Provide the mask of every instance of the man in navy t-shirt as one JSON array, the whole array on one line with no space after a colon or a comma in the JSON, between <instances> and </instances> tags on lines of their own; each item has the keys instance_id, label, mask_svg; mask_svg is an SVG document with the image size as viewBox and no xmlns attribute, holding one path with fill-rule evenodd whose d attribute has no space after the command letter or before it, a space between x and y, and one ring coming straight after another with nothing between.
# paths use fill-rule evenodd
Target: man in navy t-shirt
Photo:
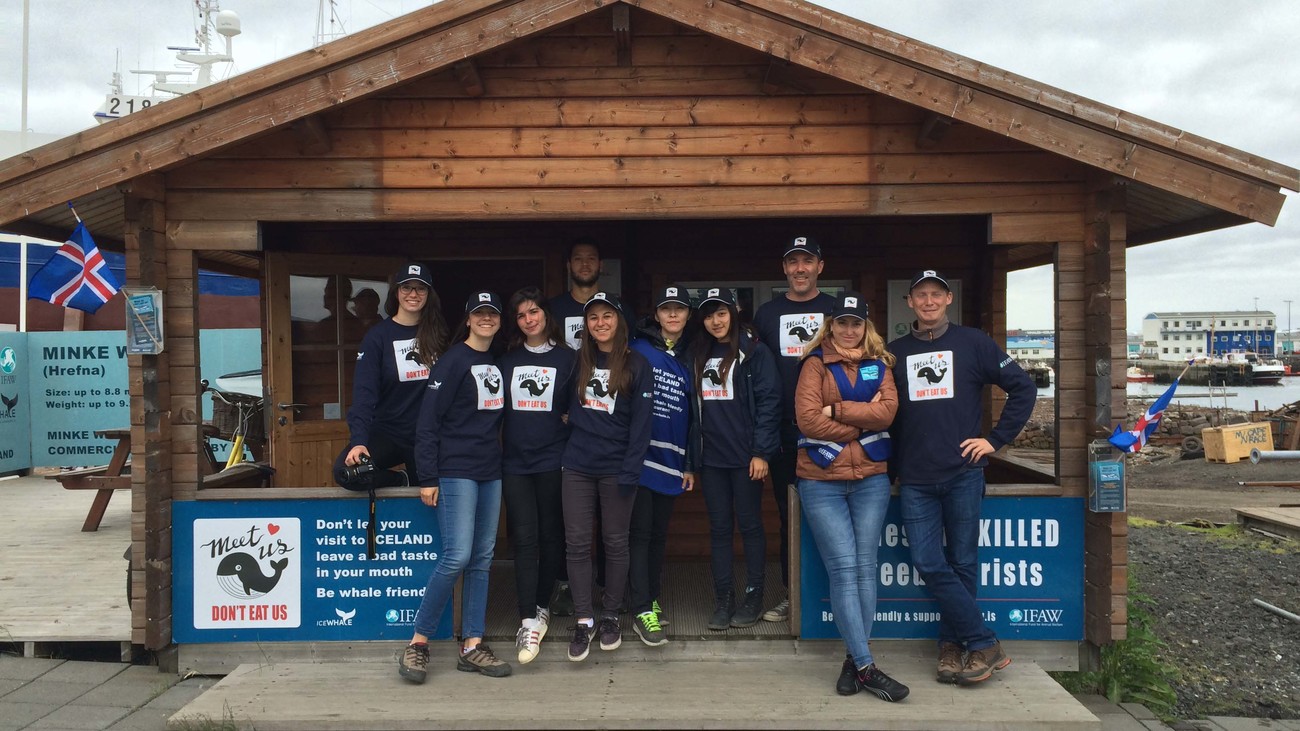
<instances>
[{"instance_id":1,"label":"man in navy t-shirt","mask_svg":"<svg viewBox=\"0 0 1300 731\"><path fill-rule=\"evenodd\" d=\"M835 298L818 290L818 278L824 266L820 247L811 237L799 236L788 242L784 249L782 265L789 287L786 293L759 307L753 321L757 336L774 354L781 383L782 410L780 436L781 450L770 463L770 474L780 520L780 550L783 585L789 586L788 512L787 505L789 487L794 484L799 431L795 423L793 398L804 348L826 321L826 315L835 307ZM764 621L779 622L789 620L790 601L786 598L763 614Z\"/></svg>"},{"instance_id":2,"label":"man in navy t-shirt","mask_svg":"<svg viewBox=\"0 0 1300 731\"><path fill-rule=\"evenodd\" d=\"M993 632L985 623L977 603L979 530L987 457L1016 438L1031 414L1038 391L1027 374L985 332L949 323L946 313L954 298L946 279L932 269L915 274L906 299L916 316L910 331L887 346L896 359L893 371L900 399L892 433L903 520L914 566L940 606L938 681L972 686L1011 663ZM986 385L1001 387L1008 397L998 421L987 436L982 436L983 392Z\"/></svg>"},{"instance_id":3,"label":"man in navy t-shirt","mask_svg":"<svg viewBox=\"0 0 1300 731\"><path fill-rule=\"evenodd\" d=\"M578 350L580 343L579 337L583 327L584 317L583 306L600 289L601 259L597 244L589 238L584 237L576 240L571 245L566 259L571 283L570 290L551 299L548 304L552 314L559 322L562 336L571 349Z\"/></svg>"}]
</instances>

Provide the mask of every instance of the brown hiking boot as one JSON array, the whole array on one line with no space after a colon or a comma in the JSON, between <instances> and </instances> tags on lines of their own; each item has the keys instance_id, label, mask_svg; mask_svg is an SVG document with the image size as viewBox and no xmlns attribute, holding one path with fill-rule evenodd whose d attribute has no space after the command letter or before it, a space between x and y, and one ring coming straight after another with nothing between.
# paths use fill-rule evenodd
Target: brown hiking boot
<instances>
[{"instance_id":1,"label":"brown hiking boot","mask_svg":"<svg viewBox=\"0 0 1300 731\"><path fill-rule=\"evenodd\" d=\"M937 671L937 681L946 684L957 684L957 674L963 670L963 650L959 645L949 642L941 642L939 648Z\"/></svg>"},{"instance_id":2,"label":"brown hiking boot","mask_svg":"<svg viewBox=\"0 0 1300 731\"><path fill-rule=\"evenodd\" d=\"M988 679L995 672L1007 667L1011 662L1010 658L1003 653L999 642L991 647L970 651L963 668L957 675L957 682L961 685L973 685Z\"/></svg>"},{"instance_id":3,"label":"brown hiking boot","mask_svg":"<svg viewBox=\"0 0 1300 731\"><path fill-rule=\"evenodd\" d=\"M464 672L477 672L490 677L505 677L510 675L512 670L510 665L496 658L486 643L481 643L472 649L461 654L458 660L457 669Z\"/></svg>"},{"instance_id":4,"label":"brown hiking boot","mask_svg":"<svg viewBox=\"0 0 1300 731\"><path fill-rule=\"evenodd\" d=\"M407 646L399 659L399 675L408 681L419 684L425 682L430 655L427 643L412 643Z\"/></svg>"}]
</instances>

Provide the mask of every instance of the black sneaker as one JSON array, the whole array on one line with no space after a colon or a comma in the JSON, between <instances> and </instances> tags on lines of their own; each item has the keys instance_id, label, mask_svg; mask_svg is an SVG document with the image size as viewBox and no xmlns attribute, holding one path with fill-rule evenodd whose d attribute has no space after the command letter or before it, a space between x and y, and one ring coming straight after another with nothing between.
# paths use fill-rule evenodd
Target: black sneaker
<instances>
[{"instance_id":1,"label":"black sneaker","mask_svg":"<svg viewBox=\"0 0 1300 731\"><path fill-rule=\"evenodd\" d=\"M593 628L588 626L582 622L578 622L573 629L573 634L568 651L568 657L570 661L577 662L585 660L588 655Z\"/></svg>"},{"instance_id":2,"label":"black sneaker","mask_svg":"<svg viewBox=\"0 0 1300 731\"><path fill-rule=\"evenodd\" d=\"M407 646L399 659L399 676L411 682L421 684L425 682L430 655L427 643L412 643Z\"/></svg>"},{"instance_id":3,"label":"black sneaker","mask_svg":"<svg viewBox=\"0 0 1300 731\"><path fill-rule=\"evenodd\" d=\"M888 676L873 663L864 669L857 671L857 680L862 688L875 694L883 700L891 702L897 702L906 698L910 692L909 688Z\"/></svg>"},{"instance_id":4,"label":"black sneaker","mask_svg":"<svg viewBox=\"0 0 1300 731\"><path fill-rule=\"evenodd\" d=\"M670 626L670 622L662 609L658 599L652 601L652 610L656 615L660 626L664 628Z\"/></svg>"},{"instance_id":5,"label":"black sneaker","mask_svg":"<svg viewBox=\"0 0 1300 731\"><path fill-rule=\"evenodd\" d=\"M604 651L611 651L616 649L621 646L621 627L617 616L607 616L601 618L597 626L597 631L600 649Z\"/></svg>"},{"instance_id":6,"label":"black sneaker","mask_svg":"<svg viewBox=\"0 0 1300 731\"><path fill-rule=\"evenodd\" d=\"M512 669L509 664L497 658L486 643L481 643L468 651L461 653L457 663L457 669L464 672L476 672L489 677L505 677L511 675Z\"/></svg>"},{"instance_id":7,"label":"black sneaker","mask_svg":"<svg viewBox=\"0 0 1300 731\"><path fill-rule=\"evenodd\" d=\"M731 625L731 621L735 610L734 597L729 593L722 597L715 599L715 609L707 625L708 629L715 631L722 631L728 629Z\"/></svg>"},{"instance_id":8,"label":"black sneaker","mask_svg":"<svg viewBox=\"0 0 1300 731\"><path fill-rule=\"evenodd\" d=\"M730 627L741 628L748 628L757 624L763 612L763 591L761 587L747 590L744 600L740 608L733 615L730 622Z\"/></svg>"},{"instance_id":9,"label":"black sneaker","mask_svg":"<svg viewBox=\"0 0 1300 731\"><path fill-rule=\"evenodd\" d=\"M574 601L568 582L558 582L554 595L551 600L549 609L552 615L557 616L573 616L575 609Z\"/></svg>"},{"instance_id":10,"label":"black sneaker","mask_svg":"<svg viewBox=\"0 0 1300 731\"><path fill-rule=\"evenodd\" d=\"M858 693L861 687L858 681L858 676L856 666L852 659L851 655L847 655L836 683L836 691L839 695L846 696Z\"/></svg>"}]
</instances>

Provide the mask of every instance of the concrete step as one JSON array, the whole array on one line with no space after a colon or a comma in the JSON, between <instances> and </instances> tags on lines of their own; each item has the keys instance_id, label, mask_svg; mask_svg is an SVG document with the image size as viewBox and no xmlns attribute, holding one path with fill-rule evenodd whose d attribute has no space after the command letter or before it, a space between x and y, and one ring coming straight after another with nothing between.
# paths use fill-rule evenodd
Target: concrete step
<instances>
[{"instance_id":1,"label":"concrete step","mask_svg":"<svg viewBox=\"0 0 1300 731\"><path fill-rule=\"evenodd\" d=\"M979 686L967 688L938 684L934 679L934 659L884 642L876 652L878 665L913 690L903 703L887 703L866 692L850 697L837 696L833 687L844 656L842 645L834 642L674 642L663 648L647 648L633 641L610 653L594 647L584 663L566 661L568 633L559 631L545 640L540 657L525 667L512 662L514 675L500 680L455 670L456 645L447 641L432 646L429 680L419 687L399 679L392 650L356 658L357 662L244 664L170 718L170 726L192 728L209 721L227 727L258 730L479 728L664 729L838 729L1065 730L1101 729L1101 721L1032 662L1022 659ZM503 659L513 660L512 646L499 642L495 648Z\"/></svg>"}]
</instances>

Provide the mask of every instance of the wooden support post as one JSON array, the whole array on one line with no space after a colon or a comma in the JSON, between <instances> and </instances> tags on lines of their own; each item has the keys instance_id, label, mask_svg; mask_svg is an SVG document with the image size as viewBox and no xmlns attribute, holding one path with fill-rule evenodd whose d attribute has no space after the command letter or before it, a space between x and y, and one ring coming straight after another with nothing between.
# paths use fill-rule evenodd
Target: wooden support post
<instances>
[{"instance_id":1,"label":"wooden support post","mask_svg":"<svg viewBox=\"0 0 1300 731\"><path fill-rule=\"evenodd\" d=\"M1083 297L1084 405L1087 416L1085 442L1110 435L1116 418L1123 418L1126 406L1123 350L1127 347L1124 320L1123 286L1125 189L1119 180L1110 177L1096 181L1088 198L1083 236ZM1109 644L1126 636L1127 612L1127 532L1125 513L1088 513L1085 520L1085 639L1094 646Z\"/></svg>"},{"instance_id":2,"label":"wooden support post","mask_svg":"<svg viewBox=\"0 0 1300 731\"><path fill-rule=\"evenodd\" d=\"M628 67L632 65L631 54L630 7L621 3L615 5L612 10L613 20L613 31L616 43L617 55L617 65L621 67Z\"/></svg>"},{"instance_id":3,"label":"wooden support post","mask_svg":"<svg viewBox=\"0 0 1300 731\"><path fill-rule=\"evenodd\" d=\"M172 488L171 459L171 374L170 355L165 345L160 355L130 356L132 459L132 510L143 515L143 540L133 541L133 566L143 567L144 594L132 596L132 613L143 613L143 623L133 621L133 626L143 625L143 636L138 639L150 650L162 650L171 644L171 510ZM149 175L123 186L125 223L124 238L129 270L135 275L127 279L131 286L156 287L163 291L166 305L167 274L166 224L163 183L159 175ZM173 332L167 327L168 340Z\"/></svg>"}]
</instances>

